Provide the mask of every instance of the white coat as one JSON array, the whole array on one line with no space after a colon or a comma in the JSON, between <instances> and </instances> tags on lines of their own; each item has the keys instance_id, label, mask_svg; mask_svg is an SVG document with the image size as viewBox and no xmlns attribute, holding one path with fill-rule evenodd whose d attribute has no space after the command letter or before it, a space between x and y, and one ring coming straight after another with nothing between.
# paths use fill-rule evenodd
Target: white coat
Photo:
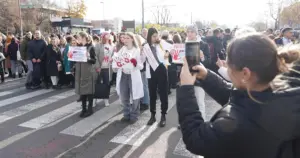
<instances>
[{"instance_id":1,"label":"white coat","mask_svg":"<svg viewBox=\"0 0 300 158\"><path fill-rule=\"evenodd\" d=\"M143 84L140 70L144 69L143 68L143 64L141 60L140 51L140 50L136 48L132 48L135 49L132 54L131 57L136 59L137 63L136 67L135 67L130 71L131 75L132 87L132 99L135 100L145 97L144 96ZM121 96L120 93L120 83L122 75L122 69L118 69L116 83L116 90L119 96ZM126 51L126 49L122 49L122 51Z\"/></svg>"}]
</instances>

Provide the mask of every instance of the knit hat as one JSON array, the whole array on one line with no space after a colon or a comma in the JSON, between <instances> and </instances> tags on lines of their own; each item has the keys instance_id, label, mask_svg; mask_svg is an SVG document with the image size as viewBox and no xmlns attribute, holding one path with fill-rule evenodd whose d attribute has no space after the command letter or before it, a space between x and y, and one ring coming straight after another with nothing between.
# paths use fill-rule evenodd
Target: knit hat
<instances>
[{"instance_id":1,"label":"knit hat","mask_svg":"<svg viewBox=\"0 0 300 158\"><path fill-rule=\"evenodd\" d=\"M292 28L288 27L287 28L283 28L281 31L283 35L285 32L293 30Z\"/></svg>"},{"instance_id":2,"label":"knit hat","mask_svg":"<svg viewBox=\"0 0 300 158\"><path fill-rule=\"evenodd\" d=\"M196 33L197 35L198 33L198 29L196 25L189 25L187 28L187 32L189 30Z\"/></svg>"},{"instance_id":3,"label":"knit hat","mask_svg":"<svg viewBox=\"0 0 300 158\"><path fill-rule=\"evenodd\" d=\"M162 38L163 37L169 37L169 31L165 30L161 33Z\"/></svg>"}]
</instances>

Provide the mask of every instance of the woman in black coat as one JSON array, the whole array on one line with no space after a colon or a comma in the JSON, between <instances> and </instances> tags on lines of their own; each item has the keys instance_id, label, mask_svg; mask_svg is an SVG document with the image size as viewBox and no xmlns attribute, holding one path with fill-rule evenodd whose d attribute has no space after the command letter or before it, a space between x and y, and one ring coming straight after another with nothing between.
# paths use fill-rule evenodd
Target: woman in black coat
<instances>
[{"instance_id":1,"label":"woman in black coat","mask_svg":"<svg viewBox=\"0 0 300 158\"><path fill-rule=\"evenodd\" d=\"M51 38L51 44L50 44L47 46L45 56L46 54L46 69L47 77L48 75L51 79L52 83L54 89L59 88L57 85L58 82L59 70L58 68L62 68L61 63L61 56L60 49L58 46L58 39L56 36L52 35Z\"/></svg>"},{"instance_id":2,"label":"woman in black coat","mask_svg":"<svg viewBox=\"0 0 300 158\"><path fill-rule=\"evenodd\" d=\"M280 61L275 44L266 36L259 34L251 34L253 35L240 36L232 41L228 47L227 54L228 73L232 81L232 84L227 82L211 71L202 66L193 67L200 72L192 76L186 63L184 66L181 75L181 86L178 90L177 95L177 106L183 139L187 149L195 154L204 156L206 158L300 158L300 86L291 86L293 82L300 82L299 80L289 80L289 78L284 78L289 81L284 89L274 89L272 85L275 77L280 78L281 69L283 64ZM199 110L193 87L196 78L202 82L203 88L213 99L223 106L212 118L209 122L205 122Z\"/></svg>"}]
</instances>

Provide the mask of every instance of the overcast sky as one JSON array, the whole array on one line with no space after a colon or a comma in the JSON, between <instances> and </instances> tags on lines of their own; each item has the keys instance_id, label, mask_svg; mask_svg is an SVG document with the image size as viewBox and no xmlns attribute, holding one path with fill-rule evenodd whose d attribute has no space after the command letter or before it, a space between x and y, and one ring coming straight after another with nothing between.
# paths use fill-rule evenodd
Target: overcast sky
<instances>
[{"instance_id":1,"label":"overcast sky","mask_svg":"<svg viewBox=\"0 0 300 158\"><path fill-rule=\"evenodd\" d=\"M170 5L169 9L170 8L172 16L172 22L178 22L186 24L189 24L191 20L191 14L193 14L193 20L213 20L220 24L226 24L230 26L243 25L250 23L251 21L264 20L265 18L264 14L267 9L268 11L267 4L268 0L144 0L146 9L145 16L145 21L153 20L153 6L160 5ZM141 21L141 0L85 0L88 8L86 18L93 20L103 19L103 1L104 3L104 13L106 19L111 19L115 17L119 17L125 20L134 20ZM59 3L63 3L63 0L58 0Z\"/></svg>"}]
</instances>

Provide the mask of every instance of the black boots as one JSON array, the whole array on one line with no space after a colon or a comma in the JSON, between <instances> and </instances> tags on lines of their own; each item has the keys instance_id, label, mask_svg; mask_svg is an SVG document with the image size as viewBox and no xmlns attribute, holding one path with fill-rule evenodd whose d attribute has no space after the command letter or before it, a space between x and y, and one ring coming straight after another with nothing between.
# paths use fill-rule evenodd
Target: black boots
<instances>
[{"instance_id":1,"label":"black boots","mask_svg":"<svg viewBox=\"0 0 300 158\"><path fill-rule=\"evenodd\" d=\"M88 117L92 115L93 113L93 99L92 95L88 96L83 96L79 97L82 99L82 110L80 116L82 118ZM86 103L87 99L89 100L88 109L86 109Z\"/></svg>"},{"instance_id":2,"label":"black boots","mask_svg":"<svg viewBox=\"0 0 300 158\"><path fill-rule=\"evenodd\" d=\"M160 127L165 127L166 123L166 116L164 114L161 116L161 120L159 124Z\"/></svg>"},{"instance_id":3,"label":"black boots","mask_svg":"<svg viewBox=\"0 0 300 158\"><path fill-rule=\"evenodd\" d=\"M82 118L84 118L86 114L87 110L86 109L86 103L83 103L82 106L82 110L80 116ZM84 106L84 104L85 104L85 105Z\"/></svg>"},{"instance_id":4,"label":"black boots","mask_svg":"<svg viewBox=\"0 0 300 158\"><path fill-rule=\"evenodd\" d=\"M152 112L150 120L148 121L147 125L151 126L152 125L156 122L155 114L153 113Z\"/></svg>"},{"instance_id":5,"label":"black boots","mask_svg":"<svg viewBox=\"0 0 300 158\"><path fill-rule=\"evenodd\" d=\"M166 118L165 114L162 114L160 123L159 124L160 127L165 127L166 123ZM147 125L151 126L152 125L156 122L155 114L152 113L151 116L150 120L148 121Z\"/></svg>"}]
</instances>

